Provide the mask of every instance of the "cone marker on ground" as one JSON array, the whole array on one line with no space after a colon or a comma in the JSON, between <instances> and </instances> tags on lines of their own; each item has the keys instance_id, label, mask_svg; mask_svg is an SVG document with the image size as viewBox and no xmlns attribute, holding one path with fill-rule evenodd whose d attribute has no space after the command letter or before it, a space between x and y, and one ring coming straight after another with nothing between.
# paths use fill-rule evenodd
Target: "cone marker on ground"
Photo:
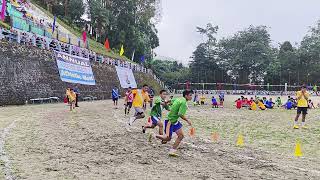
<instances>
[{"instance_id":1,"label":"cone marker on ground","mask_svg":"<svg viewBox=\"0 0 320 180\"><path fill-rule=\"evenodd\" d=\"M245 146L244 145L244 138L242 134L239 134L239 135L237 139L236 146L241 147Z\"/></svg>"},{"instance_id":2,"label":"cone marker on ground","mask_svg":"<svg viewBox=\"0 0 320 180\"><path fill-rule=\"evenodd\" d=\"M296 143L294 156L297 157L302 157L303 153L302 155L301 144L298 140Z\"/></svg>"},{"instance_id":3,"label":"cone marker on ground","mask_svg":"<svg viewBox=\"0 0 320 180\"><path fill-rule=\"evenodd\" d=\"M213 142L218 142L219 138L219 134L217 132L213 132L215 133L212 133L212 138Z\"/></svg>"}]
</instances>

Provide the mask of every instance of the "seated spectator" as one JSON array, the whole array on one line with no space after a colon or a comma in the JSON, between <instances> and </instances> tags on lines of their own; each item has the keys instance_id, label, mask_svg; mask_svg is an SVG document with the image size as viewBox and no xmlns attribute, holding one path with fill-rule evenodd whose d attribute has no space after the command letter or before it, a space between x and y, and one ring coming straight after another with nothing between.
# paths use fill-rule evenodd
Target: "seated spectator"
<instances>
[{"instance_id":1,"label":"seated spectator","mask_svg":"<svg viewBox=\"0 0 320 180\"><path fill-rule=\"evenodd\" d=\"M265 104L268 109L272 109L274 106L274 101L273 103L272 98L271 98L265 102L267 103Z\"/></svg>"},{"instance_id":2,"label":"seated spectator","mask_svg":"<svg viewBox=\"0 0 320 180\"><path fill-rule=\"evenodd\" d=\"M258 103L258 105L261 110L265 110L266 108L266 107L263 102L263 100L260 100Z\"/></svg>"},{"instance_id":3,"label":"seated spectator","mask_svg":"<svg viewBox=\"0 0 320 180\"><path fill-rule=\"evenodd\" d=\"M290 110L293 108L293 103L290 98L286 103L285 105L285 109Z\"/></svg>"},{"instance_id":4,"label":"seated spectator","mask_svg":"<svg viewBox=\"0 0 320 180\"><path fill-rule=\"evenodd\" d=\"M212 100L212 108L218 108L218 104L217 100L213 95Z\"/></svg>"},{"instance_id":5,"label":"seated spectator","mask_svg":"<svg viewBox=\"0 0 320 180\"><path fill-rule=\"evenodd\" d=\"M309 109L313 109L314 108L315 110L315 107L311 99L309 99L308 102L308 107Z\"/></svg>"},{"instance_id":6,"label":"seated spectator","mask_svg":"<svg viewBox=\"0 0 320 180\"><path fill-rule=\"evenodd\" d=\"M242 101L239 97L238 100L234 101L236 102L236 107L237 109L241 109L242 107Z\"/></svg>"}]
</instances>

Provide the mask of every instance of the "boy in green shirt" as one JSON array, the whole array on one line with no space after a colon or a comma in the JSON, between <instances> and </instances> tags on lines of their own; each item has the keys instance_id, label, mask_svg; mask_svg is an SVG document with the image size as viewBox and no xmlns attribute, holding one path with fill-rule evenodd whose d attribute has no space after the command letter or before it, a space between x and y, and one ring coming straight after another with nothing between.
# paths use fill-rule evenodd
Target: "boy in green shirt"
<instances>
[{"instance_id":1,"label":"boy in green shirt","mask_svg":"<svg viewBox=\"0 0 320 180\"><path fill-rule=\"evenodd\" d=\"M192 91L187 90L183 92L183 97L175 99L170 109L170 111L168 115L168 120L165 120L165 132L166 134L164 136L160 135L155 136L159 139L164 143L170 141L172 137L172 133L175 132L178 136L175 142L169 152L169 155L173 156L177 156L176 152L179 145L183 139L184 138L184 134L182 129L182 125L178 119L180 118L186 121L190 126L192 125L191 121L186 118L186 113L188 108L187 105L187 101L193 100L192 99Z\"/></svg>"},{"instance_id":2,"label":"boy in green shirt","mask_svg":"<svg viewBox=\"0 0 320 180\"><path fill-rule=\"evenodd\" d=\"M169 105L168 107L169 102L166 101L166 98L167 94L166 90L161 90L160 92L160 96L155 98L154 106L152 107L150 115L150 119L152 122L152 124L149 124L149 123L144 126L142 126L142 130L144 134L147 128L152 128L152 129L156 127L157 126L159 126L159 134L162 135L163 135L163 124L161 121L163 107L164 108L168 110L169 110Z\"/></svg>"}]
</instances>

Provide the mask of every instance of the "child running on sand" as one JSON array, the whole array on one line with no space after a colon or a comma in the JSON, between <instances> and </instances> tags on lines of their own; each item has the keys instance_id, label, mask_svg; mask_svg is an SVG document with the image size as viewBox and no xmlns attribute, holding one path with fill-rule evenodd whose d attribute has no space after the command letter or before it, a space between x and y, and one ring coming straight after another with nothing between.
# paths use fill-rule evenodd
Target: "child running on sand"
<instances>
[{"instance_id":1,"label":"child running on sand","mask_svg":"<svg viewBox=\"0 0 320 180\"><path fill-rule=\"evenodd\" d=\"M132 89L133 88L129 87L126 93L125 102L125 115L129 114L130 112L131 107L132 109L133 96Z\"/></svg>"},{"instance_id":2,"label":"child running on sand","mask_svg":"<svg viewBox=\"0 0 320 180\"><path fill-rule=\"evenodd\" d=\"M67 96L70 107L70 111L73 111L71 110L75 109L76 95L76 93L72 90L74 89L67 88L66 92L66 96Z\"/></svg>"},{"instance_id":3,"label":"child running on sand","mask_svg":"<svg viewBox=\"0 0 320 180\"><path fill-rule=\"evenodd\" d=\"M170 157L171 156L177 156L176 152L179 145L183 139L184 138L184 134L182 129L182 125L178 118L180 118L186 121L190 127L192 125L191 121L186 118L186 113L188 108L187 105L187 101L193 100L192 99L192 91L187 90L183 92L183 97L175 99L175 100L172 105L170 111L168 115L168 120L165 120L165 135L157 135L156 137L161 140L162 140L163 143L170 141L172 137L172 133L175 132L178 136L175 142L169 152Z\"/></svg>"},{"instance_id":4,"label":"child running on sand","mask_svg":"<svg viewBox=\"0 0 320 180\"><path fill-rule=\"evenodd\" d=\"M142 126L142 132L145 133L146 129L149 128L155 128L157 125L159 128L159 134L162 135L163 135L163 124L161 121L162 115L162 111L164 107L167 110L169 110L169 105L168 107L169 102L166 101L166 98L167 94L166 90L161 90L160 92L160 96L155 98L154 106L152 107L150 115L151 123L152 124L148 123L144 126Z\"/></svg>"},{"instance_id":5,"label":"child running on sand","mask_svg":"<svg viewBox=\"0 0 320 180\"><path fill-rule=\"evenodd\" d=\"M150 101L149 95L148 92L148 85L145 84L141 90L139 89L134 89L132 92L134 99L133 97L133 102L132 104L135 109L135 115L129 119L129 125L131 126L135 120L144 118L145 116L144 112L145 110L143 107L143 106L145 103Z\"/></svg>"}]
</instances>

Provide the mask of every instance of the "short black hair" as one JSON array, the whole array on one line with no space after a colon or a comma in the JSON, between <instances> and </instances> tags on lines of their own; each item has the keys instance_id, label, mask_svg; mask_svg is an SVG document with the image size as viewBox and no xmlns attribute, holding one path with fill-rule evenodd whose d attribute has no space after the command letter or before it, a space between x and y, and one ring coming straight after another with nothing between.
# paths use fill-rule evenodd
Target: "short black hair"
<instances>
[{"instance_id":1,"label":"short black hair","mask_svg":"<svg viewBox=\"0 0 320 180\"><path fill-rule=\"evenodd\" d=\"M187 90L183 91L183 97L184 97L190 94L193 94L193 91L191 90Z\"/></svg>"},{"instance_id":2,"label":"short black hair","mask_svg":"<svg viewBox=\"0 0 320 180\"><path fill-rule=\"evenodd\" d=\"M168 91L164 90L161 90L160 93L161 94Z\"/></svg>"},{"instance_id":3,"label":"short black hair","mask_svg":"<svg viewBox=\"0 0 320 180\"><path fill-rule=\"evenodd\" d=\"M143 87L148 87L148 85L146 84L144 84Z\"/></svg>"}]
</instances>

